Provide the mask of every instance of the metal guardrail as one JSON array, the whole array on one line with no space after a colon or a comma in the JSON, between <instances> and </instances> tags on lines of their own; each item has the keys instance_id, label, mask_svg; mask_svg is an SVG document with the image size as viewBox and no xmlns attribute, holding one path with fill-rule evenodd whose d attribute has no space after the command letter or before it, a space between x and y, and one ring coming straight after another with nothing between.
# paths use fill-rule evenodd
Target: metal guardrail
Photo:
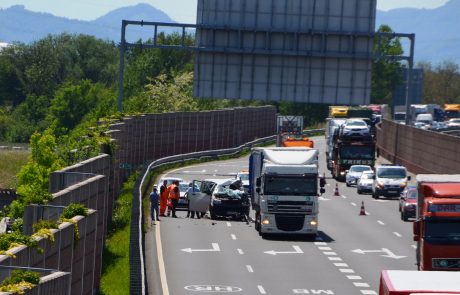
<instances>
[{"instance_id":1,"label":"metal guardrail","mask_svg":"<svg viewBox=\"0 0 460 295\"><path fill-rule=\"evenodd\" d=\"M146 281L144 255L144 238L142 228L143 221L142 210L142 188L149 172L164 165L171 164L180 163L191 160L216 157L219 156L233 156L238 154L247 149L260 144L264 144L276 140L276 135L258 139L234 148L215 150L196 152L166 157L151 162L148 166L144 168L136 183L133 194L132 215L130 241L130 294L146 294ZM303 131L304 136L312 134L321 133L326 129L313 129Z\"/></svg>"}]
</instances>

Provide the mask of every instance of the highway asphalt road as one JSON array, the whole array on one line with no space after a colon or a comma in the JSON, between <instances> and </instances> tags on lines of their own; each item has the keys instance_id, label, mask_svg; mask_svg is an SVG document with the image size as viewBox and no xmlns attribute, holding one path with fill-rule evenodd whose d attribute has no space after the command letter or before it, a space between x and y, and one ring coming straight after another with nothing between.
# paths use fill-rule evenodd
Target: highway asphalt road
<instances>
[{"instance_id":1,"label":"highway asphalt road","mask_svg":"<svg viewBox=\"0 0 460 295\"><path fill-rule=\"evenodd\" d=\"M340 196L334 196L335 181L328 178L326 192L320 199L319 227L320 233L315 240L309 240L294 236L281 236L262 239L254 229L255 224L231 220L189 219L185 218L186 212L180 212L177 219L166 217L152 227L147 235L147 244L153 243L157 245L151 249L160 249L160 255L153 250L146 257L150 295L162 289L165 294L181 295L204 294L332 294L343 295L366 294L378 294L378 286L380 271L384 269L415 270L415 245L412 239L412 222L402 222L398 213L398 200L373 200L370 195L358 195L354 187L347 188L344 183L339 183ZM229 175L248 168L248 156L239 159L201 164L169 171L166 176L175 176L187 180L213 178L225 178ZM315 147L320 148L320 171L325 173L325 137L314 137ZM360 206L363 201L368 216L359 216ZM162 287L157 286L162 280Z\"/></svg>"}]
</instances>

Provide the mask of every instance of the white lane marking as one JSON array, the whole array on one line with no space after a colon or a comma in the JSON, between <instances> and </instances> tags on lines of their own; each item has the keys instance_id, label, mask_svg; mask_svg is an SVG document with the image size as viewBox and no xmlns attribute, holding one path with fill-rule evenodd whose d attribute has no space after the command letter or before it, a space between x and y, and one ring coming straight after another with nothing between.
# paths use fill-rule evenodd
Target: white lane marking
<instances>
[{"instance_id":1,"label":"white lane marking","mask_svg":"<svg viewBox=\"0 0 460 295\"><path fill-rule=\"evenodd\" d=\"M220 248L218 244L219 243L212 243L212 249L195 249L189 248L181 249L181 251L189 253L198 252L220 252Z\"/></svg>"},{"instance_id":2,"label":"white lane marking","mask_svg":"<svg viewBox=\"0 0 460 295\"><path fill-rule=\"evenodd\" d=\"M333 250L329 247L318 247L318 249L324 251L328 251Z\"/></svg>"},{"instance_id":3,"label":"white lane marking","mask_svg":"<svg viewBox=\"0 0 460 295\"><path fill-rule=\"evenodd\" d=\"M253 273L254 271L251 265L246 265L246 267L248 271L248 272Z\"/></svg>"},{"instance_id":4,"label":"white lane marking","mask_svg":"<svg viewBox=\"0 0 460 295\"><path fill-rule=\"evenodd\" d=\"M238 248L237 251L240 255L243 255L244 254L243 250Z\"/></svg>"},{"instance_id":5,"label":"white lane marking","mask_svg":"<svg viewBox=\"0 0 460 295\"><path fill-rule=\"evenodd\" d=\"M335 256L338 254L335 252L323 252L324 255L331 256Z\"/></svg>"},{"instance_id":6,"label":"white lane marking","mask_svg":"<svg viewBox=\"0 0 460 295\"><path fill-rule=\"evenodd\" d=\"M347 278L350 280L362 280L362 278L360 276L356 275L347 275Z\"/></svg>"},{"instance_id":7,"label":"white lane marking","mask_svg":"<svg viewBox=\"0 0 460 295\"><path fill-rule=\"evenodd\" d=\"M231 227L231 223L230 222L226 222L227 226L230 227Z\"/></svg>"},{"instance_id":8,"label":"white lane marking","mask_svg":"<svg viewBox=\"0 0 460 295\"><path fill-rule=\"evenodd\" d=\"M302 254L304 253L299 246L294 245L291 247L293 247L295 251L277 251L273 250L269 251L265 251L264 253L271 255L284 254Z\"/></svg>"},{"instance_id":9,"label":"white lane marking","mask_svg":"<svg viewBox=\"0 0 460 295\"><path fill-rule=\"evenodd\" d=\"M349 267L348 264L344 263L334 263L335 266L340 267Z\"/></svg>"},{"instance_id":10,"label":"white lane marking","mask_svg":"<svg viewBox=\"0 0 460 295\"><path fill-rule=\"evenodd\" d=\"M385 225L385 223L379 220L376 222L379 223L381 225Z\"/></svg>"},{"instance_id":11,"label":"white lane marking","mask_svg":"<svg viewBox=\"0 0 460 295\"><path fill-rule=\"evenodd\" d=\"M357 204L353 202L351 202L352 207L353 206L357 206Z\"/></svg>"},{"instance_id":12,"label":"white lane marking","mask_svg":"<svg viewBox=\"0 0 460 295\"><path fill-rule=\"evenodd\" d=\"M397 232L393 232L393 234L400 238L403 236Z\"/></svg>"},{"instance_id":13,"label":"white lane marking","mask_svg":"<svg viewBox=\"0 0 460 295\"><path fill-rule=\"evenodd\" d=\"M368 288L370 287L368 283L357 282L353 282L353 284L357 287L363 287Z\"/></svg>"},{"instance_id":14,"label":"white lane marking","mask_svg":"<svg viewBox=\"0 0 460 295\"><path fill-rule=\"evenodd\" d=\"M370 290L360 290L363 295L376 295L378 294L374 291Z\"/></svg>"},{"instance_id":15,"label":"white lane marking","mask_svg":"<svg viewBox=\"0 0 460 295\"><path fill-rule=\"evenodd\" d=\"M159 267L160 275L160 279L162 290L164 295L169 295L169 290L167 282L167 278L166 273L164 260L163 255L161 238L160 231L160 224L158 224L156 228L156 236L155 234L157 249L157 256Z\"/></svg>"},{"instance_id":16,"label":"white lane marking","mask_svg":"<svg viewBox=\"0 0 460 295\"><path fill-rule=\"evenodd\" d=\"M237 238L235 234L231 234L231 238L234 240L238 239Z\"/></svg>"},{"instance_id":17,"label":"white lane marking","mask_svg":"<svg viewBox=\"0 0 460 295\"><path fill-rule=\"evenodd\" d=\"M329 257L327 258L331 261L342 261L342 258L338 257Z\"/></svg>"},{"instance_id":18,"label":"white lane marking","mask_svg":"<svg viewBox=\"0 0 460 295\"><path fill-rule=\"evenodd\" d=\"M325 242L314 242L315 245L320 246L325 246L328 244Z\"/></svg>"},{"instance_id":19,"label":"white lane marking","mask_svg":"<svg viewBox=\"0 0 460 295\"><path fill-rule=\"evenodd\" d=\"M417 249L417 245L412 245L411 244L412 248Z\"/></svg>"},{"instance_id":20,"label":"white lane marking","mask_svg":"<svg viewBox=\"0 0 460 295\"><path fill-rule=\"evenodd\" d=\"M389 201L387 200L373 199L374 203L375 202L385 203Z\"/></svg>"},{"instance_id":21,"label":"white lane marking","mask_svg":"<svg viewBox=\"0 0 460 295\"><path fill-rule=\"evenodd\" d=\"M372 215L367 211L365 211L366 215Z\"/></svg>"},{"instance_id":22,"label":"white lane marking","mask_svg":"<svg viewBox=\"0 0 460 295\"><path fill-rule=\"evenodd\" d=\"M354 273L356 272L352 269L339 269L340 272L345 273Z\"/></svg>"},{"instance_id":23,"label":"white lane marking","mask_svg":"<svg viewBox=\"0 0 460 295\"><path fill-rule=\"evenodd\" d=\"M347 199L347 196L343 195L341 196L343 199Z\"/></svg>"},{"instance_id":24,"label":"white lane marking","mask_svg":"<svg viewBox=\"0 0 460 295\"><path fill-rule=\"evenodd\" d=\"M329 183L325 184L329 187L331 186Z\"/></svg>"},{"instance_id":25,"label":"white lane marking","mask_svg":"<svg viewBox=\"0 0 460 295\"><path fill-rule=\"evenodd\" d=\"M262 294L266 294L266 292L262 285L258 285L257 287L260 293Z\"/></svg>"}]
</instances>

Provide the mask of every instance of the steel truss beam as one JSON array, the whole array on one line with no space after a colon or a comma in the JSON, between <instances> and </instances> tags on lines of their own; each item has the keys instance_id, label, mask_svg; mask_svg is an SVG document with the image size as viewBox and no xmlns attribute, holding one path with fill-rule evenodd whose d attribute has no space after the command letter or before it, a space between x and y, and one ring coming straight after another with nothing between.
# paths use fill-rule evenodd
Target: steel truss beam
<instances>
[{"instance_id":1,"label":"steel truss beam","mask_svg":"<svg viewBox=\"0 0 460 295\"><path fill-rule=\"evenodd\" d=\"M308 30L303 32L276 30L254 30L242 28L234 28L227 26L212 26L189 24L122 20L120 54L119 92L118 109L121 113L122 108L124 65L124 55L127 48L152 48L182 50L211 53L246 54L257 55L280 56L323 57L337 58L403 61L408 61L408 72L406 94L406 124L410 122L409 114L412 76L414 53L415 34L395 33L385 33L377 32L371 33L328 31ZM345 52L335 52L327 50L325 44L318 50L310 50L299 47L299 40L301 36L318 37L324 40L328 37L334 37L347 38L350 44L354 44L356 39L361 38L376 39L380 46L383 39L407 38L410 42L410 54L398 56L392 55L379 55L358 53L353 51L353 46L349 46L349 50ZM214 37L216 32L223 32L233 33L238 36L238 42L236 47L232 47L216 46L213 39L212 46L201 47L196 44L189 45L184 42L188 34L196 29L209 31ZM270 49L269 42L265 42L265 48L243 48L242 43L242 36L248 34L261 34L265 35L265 40L271 40L273 35L282 35L290 37L294 40L294 44L289 50ZM128 43L125 38L127 25L153 27L153 32L152 41L148 43ZM171 45L159 44L158 40L159 32L159 28L178 29L181 33L180 43Z\"/></svg>"}]
</instances>

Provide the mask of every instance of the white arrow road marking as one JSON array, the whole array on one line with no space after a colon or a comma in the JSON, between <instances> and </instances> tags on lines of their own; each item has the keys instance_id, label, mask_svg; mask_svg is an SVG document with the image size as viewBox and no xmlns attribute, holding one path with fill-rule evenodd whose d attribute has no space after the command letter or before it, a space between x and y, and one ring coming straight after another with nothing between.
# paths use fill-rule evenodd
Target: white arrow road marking
<instances>
[{"instance_id":1,"label":"white arrow road marking","mask_svg":"<svg viewBox=\"0 0 460 295\"><path fill-rule=\"evenodd\" d=\"M358 254L375 253L386 253L386 255L381 255L379 256L395 259L399 259L407 257L408 256L400 256L396 255L388 249L387 248L383 248L380 250L366 250L356 249L351 251Z\"/></svg>"},{"instance_id":2,"label":"white arrow road marking","mask_svg":"<svg viewBox=\"0 0 460 295\"><path fill-rule=\"evenodd\" d=\"M212 249L196 249L188 248L182 249L180 250L188 253L199 252L220 252L220 248L218 244L219 243L212 243Z\"/></svg>"},{"instance_id":3,"label":"white arrow road marking","mask_svg":"<svg viewBox=\"0 0 460 295\"><path fill-rule=\"evenodd\" d=\"M278 252L273 250L269 251L265 251L264 253L271 255L284 254L301 254L305 253L301 250L299 246L294 245L293 247L295 251L280 251Z\"/></svg>"}]
</instances>

